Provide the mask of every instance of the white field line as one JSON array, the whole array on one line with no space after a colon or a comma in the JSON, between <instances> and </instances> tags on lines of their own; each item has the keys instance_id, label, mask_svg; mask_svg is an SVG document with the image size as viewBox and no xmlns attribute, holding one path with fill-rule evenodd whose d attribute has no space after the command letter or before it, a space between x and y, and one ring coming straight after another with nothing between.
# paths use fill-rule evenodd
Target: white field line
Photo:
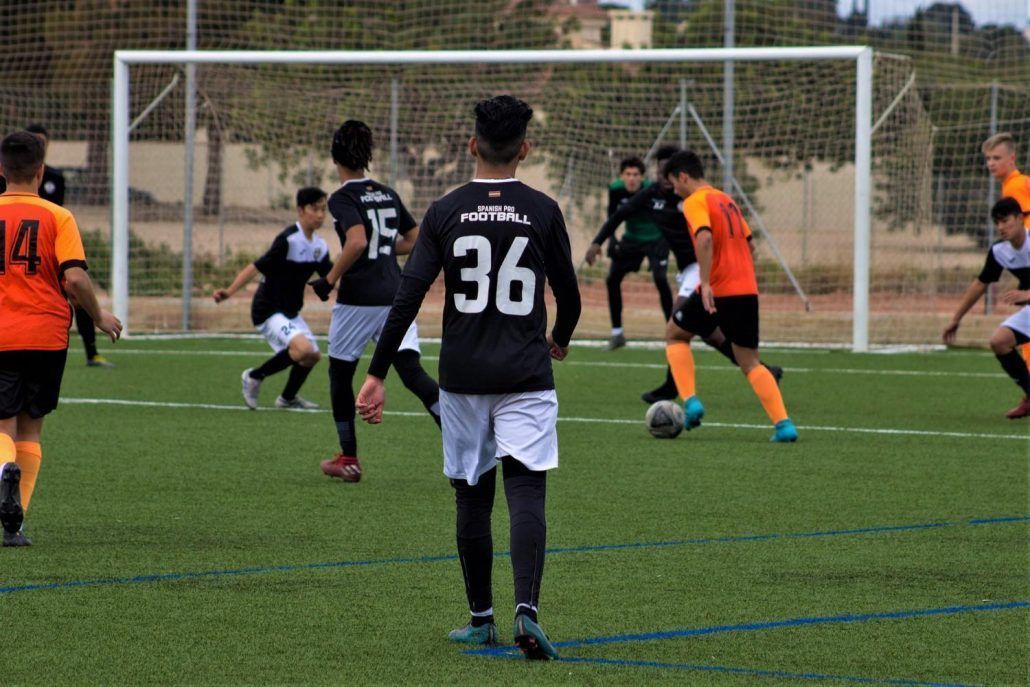
<instances>
[{"instance_id":1,"label":"white field line","mask_svg":"<svg viewBox=\"0 0 1030 687\"><path fill-rule=\"evenodd\" d=\"M807 431L849 432L853 433L908 436L1013 440L1026 441L1030 440L1030 433L1020 435L979 433L950 432L881 428L865 428L805 425L798 428ZM254 412L242 405L147 401L122 399L84 398L61 398L60 403L91 405L108 405L184 409L220 410ZM643 425L640 420L608 418L558 417L559 422L598 424ZM762 424L726 423L706 422L706 426L725 428L771 430L770 426ZM404 417L424 417L426 412L394 411L386 411L385 415ZM285 412L316 413L329 412L328 408L314 411L290 410ZM283 409L266 408L262 411L284 412Z\"/></svg>"},{"instance_id":2,"label":"white field line","mask_svg":"<svg viewBox=\"0 0 1030 687\"><path fill-rule=\"evenodd\" d=\"M785 370L787 374L800 373L813 373L846 374L886 376L941 377L974 378L1006 378L1003 373L940 371L893 370L881 370L846 368L811 368L787 366ZM189 351L166 349L139 349L119 348L112 350L111 356L124 354L137 355L204 356L239 357L270 357L270 349L257 351L209 350ZM667 365L658 363L644 363L565 360L561 365L592 367L627 368L664 370ZM698 365L697 369L719 371L736 371L734 367L727 363L718 365ZM422 360L439 361L439 356L422 356Z\"/></svg>"}]
</instances>

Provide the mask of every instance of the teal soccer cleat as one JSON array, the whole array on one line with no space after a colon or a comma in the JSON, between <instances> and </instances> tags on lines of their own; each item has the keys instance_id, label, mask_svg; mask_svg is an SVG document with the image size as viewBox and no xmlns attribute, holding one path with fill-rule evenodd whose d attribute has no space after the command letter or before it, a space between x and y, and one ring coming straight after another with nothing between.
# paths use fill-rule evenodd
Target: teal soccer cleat
<instances>
[{"instance_id":1,"label":"teal soccer cleat","mask_svg":"<svg viewBox=\"0 0 1030 687\"><path fill-rule=\"evenodd\" d=\"M489 623L476 627L470 623L462 628L453 630L448 633L448 638L452 641L460 643L479 645L498 645L499 639L495 623Z\"/></svg>"},{"instance_id":2,"label":"teal soccer cleat","mask_svg":"<svg viewBox=\"0 0 1030 687\"><path fill-rule=\"evenodd\" d=\"M705 413L705 408L696 396L692 396L684 402L685 423L685 427L688 431L700 425Z\"/></svg>"},{"instance_id":3,"label":"teal soccer cleat","mask_svg":"<svg viewBox=\"0 0 1030 687\"><path fill-rule=\"evenodd\" d=\"M776 443L787 443L797 441L798 437L798 432L793 422L788 418L776 423L774 433L770 441Z\"/></svg>"},{"instance_id":4,"label":"teal soccer cleat","mask_svg":"<svg viewBox=\"0 0 1030 687\"><path fill-rule=\"evenodd\" d=\"M534 660L547 660L560 658L557 651L540 626L524 614L520 614L515 617L514 636L515 644L520 648L527 659Z\"/></svg>"}]
</instances>

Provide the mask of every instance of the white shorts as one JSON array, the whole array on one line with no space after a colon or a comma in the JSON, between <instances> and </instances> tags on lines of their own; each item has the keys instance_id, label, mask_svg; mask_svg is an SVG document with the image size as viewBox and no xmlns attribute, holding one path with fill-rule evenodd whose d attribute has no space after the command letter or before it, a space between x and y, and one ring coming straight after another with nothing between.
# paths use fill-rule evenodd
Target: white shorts
<instances>
[{"instance_id":1,"label":"white shorts","mask_svg":"<svg viewBox=\"0 0 1030 687\"><path fill-rule=\"evenodd\" d=\"M359 359L369 341L378 341L392 306L357 306L337 303L333 305L329 334L329 355L333 358L351 362ZM411 350L420 353L416 323L411 323L398 350Z\"/></svg>"},{"instance_id":2,"label":"white shorts","mask_svg":"<svg viewBox=\"0 0 1030 687\"><path fill-rule=\"evenodd\" d=\"M288 318L282 313L274 313L257 327L258 331L263 335L273 350L277 353L288 348L291 340L297 336L304 336L309 340L316 351L318 351L317 341L303 318L299 315L293 318Z\"/></svg>"},{"instance_id":3,"label":"white shorts","mask_svg":"<svg viewBox=\"0 0 1030 687\"><path fill-rule=\"evenodd\" d=\"M1030 306L1023 306L1021 309L1006 319L1001 325L1020 333L1030 339Z\"/></svg>"},{"instance_id":4,"label":"white shorts","mask_svg":"<svg viewBox=\"0 0 1030 687\"><path fill-rule=\"evenodd\" d=\"M695 262L679 272L676 276L676 281L679 286L678 297L689 297L697 288L700 282L700 275L699 264Z\"/></svg>"},{"instance_id":5,"label":"white shorts","mask_svg":"<svg viewBox=\"0 0 1030 687\"><path fill-rule=\"evenodd\" d=\"M482 475L497 465L499 457L511 456L533 471L549 470L558 467L558 452L556 426L558 409L557 396L554 390L482 395L449 393L441 389L439 398L444 452L444 473L448 478L464 480L473 487Z\"/></svg>"}]
</instances>

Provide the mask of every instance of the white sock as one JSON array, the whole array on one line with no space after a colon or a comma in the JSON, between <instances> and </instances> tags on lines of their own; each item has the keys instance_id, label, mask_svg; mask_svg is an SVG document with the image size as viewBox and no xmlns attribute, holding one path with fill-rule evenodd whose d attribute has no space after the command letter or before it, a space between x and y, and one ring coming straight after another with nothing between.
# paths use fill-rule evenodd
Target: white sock
<instances>
[{"instance_id":1,"label":"white sock","mask_svg":"<svg viewBox=\"0 0 1030 687\"><path fill-rule=\"evenodd\" d=\"M623 334L623 328L621 327L614 327L613 326L611 335L614 336L618 336Z\"/></svg>"}]
</instances>

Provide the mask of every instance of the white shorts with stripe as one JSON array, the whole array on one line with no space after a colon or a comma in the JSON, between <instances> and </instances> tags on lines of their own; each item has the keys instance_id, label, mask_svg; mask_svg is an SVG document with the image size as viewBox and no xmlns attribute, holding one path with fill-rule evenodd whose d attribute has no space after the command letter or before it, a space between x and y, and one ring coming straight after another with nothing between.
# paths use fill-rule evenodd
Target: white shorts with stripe
<instances>
[{"instance_id":1,"label":"white shorts with stripe","mask_svg":"<svg viewBox=\"0 0 1030 687\"><path fill-rule=\"evenodd\" d=\"M549 470L558 467L558 452L556 426L558 407L556 391L549 390L502 394L486 394L482 395L450 393L440 389L440 407L444 455L444 473L448 478L464 480L474 486L483 474L496 466L500 457L511 456L533 471Z\"/></svg>"},{"instance_id":2,"label":"white shorts with stripe","mask_svg":"<svg viewBox=\"0 0 1030 687\"><path fill-rule=\"evenodd\" d=\"M1006 319L1002 325L1019 333L1026 337L1030 338L1030 306L1023 306L1021 309Z\"/></svg>"},{"instance_id":3,"label":"white shorts with stripe","mask_svg":"<svg viewBox=\"0 0 1030 687\"><path fill-rule=\"evenodd\" d=\"M697 288L700 282L700 275L699 264L695 262L679 272L676 276L676 281L679 286L678 297L689 297Z\"/></svg>"},{"instance_id":4,"label":"white shorts with stripe","mask_svg":"<svg viewBox=\"0 0 1030 687\"><path fill-rule=\"evenodd\" d=\"M337 303L333 305L329 335L329 355L334 358L351 362L358 360L369 342L378 341L392 306L359 306ZM416 323L413 322L409 327L398 350L411 350L420 353Z\"/></svg>"},{"instance_id":5,"label":"white shorts with stripe","mask_svg":"<svg viewBox=\"0 0 1030 687\"><path fill-rule=\"evenodd\" d=\"M297 336L305 336L310 342L316 351L318 351L317 341L305 321L299 314L293 318L288 318L284 313L274 313L258 326L258 330L264 337L273 350L278 353L288 348L291 340Z\"/></svg>"}]
</instances>

